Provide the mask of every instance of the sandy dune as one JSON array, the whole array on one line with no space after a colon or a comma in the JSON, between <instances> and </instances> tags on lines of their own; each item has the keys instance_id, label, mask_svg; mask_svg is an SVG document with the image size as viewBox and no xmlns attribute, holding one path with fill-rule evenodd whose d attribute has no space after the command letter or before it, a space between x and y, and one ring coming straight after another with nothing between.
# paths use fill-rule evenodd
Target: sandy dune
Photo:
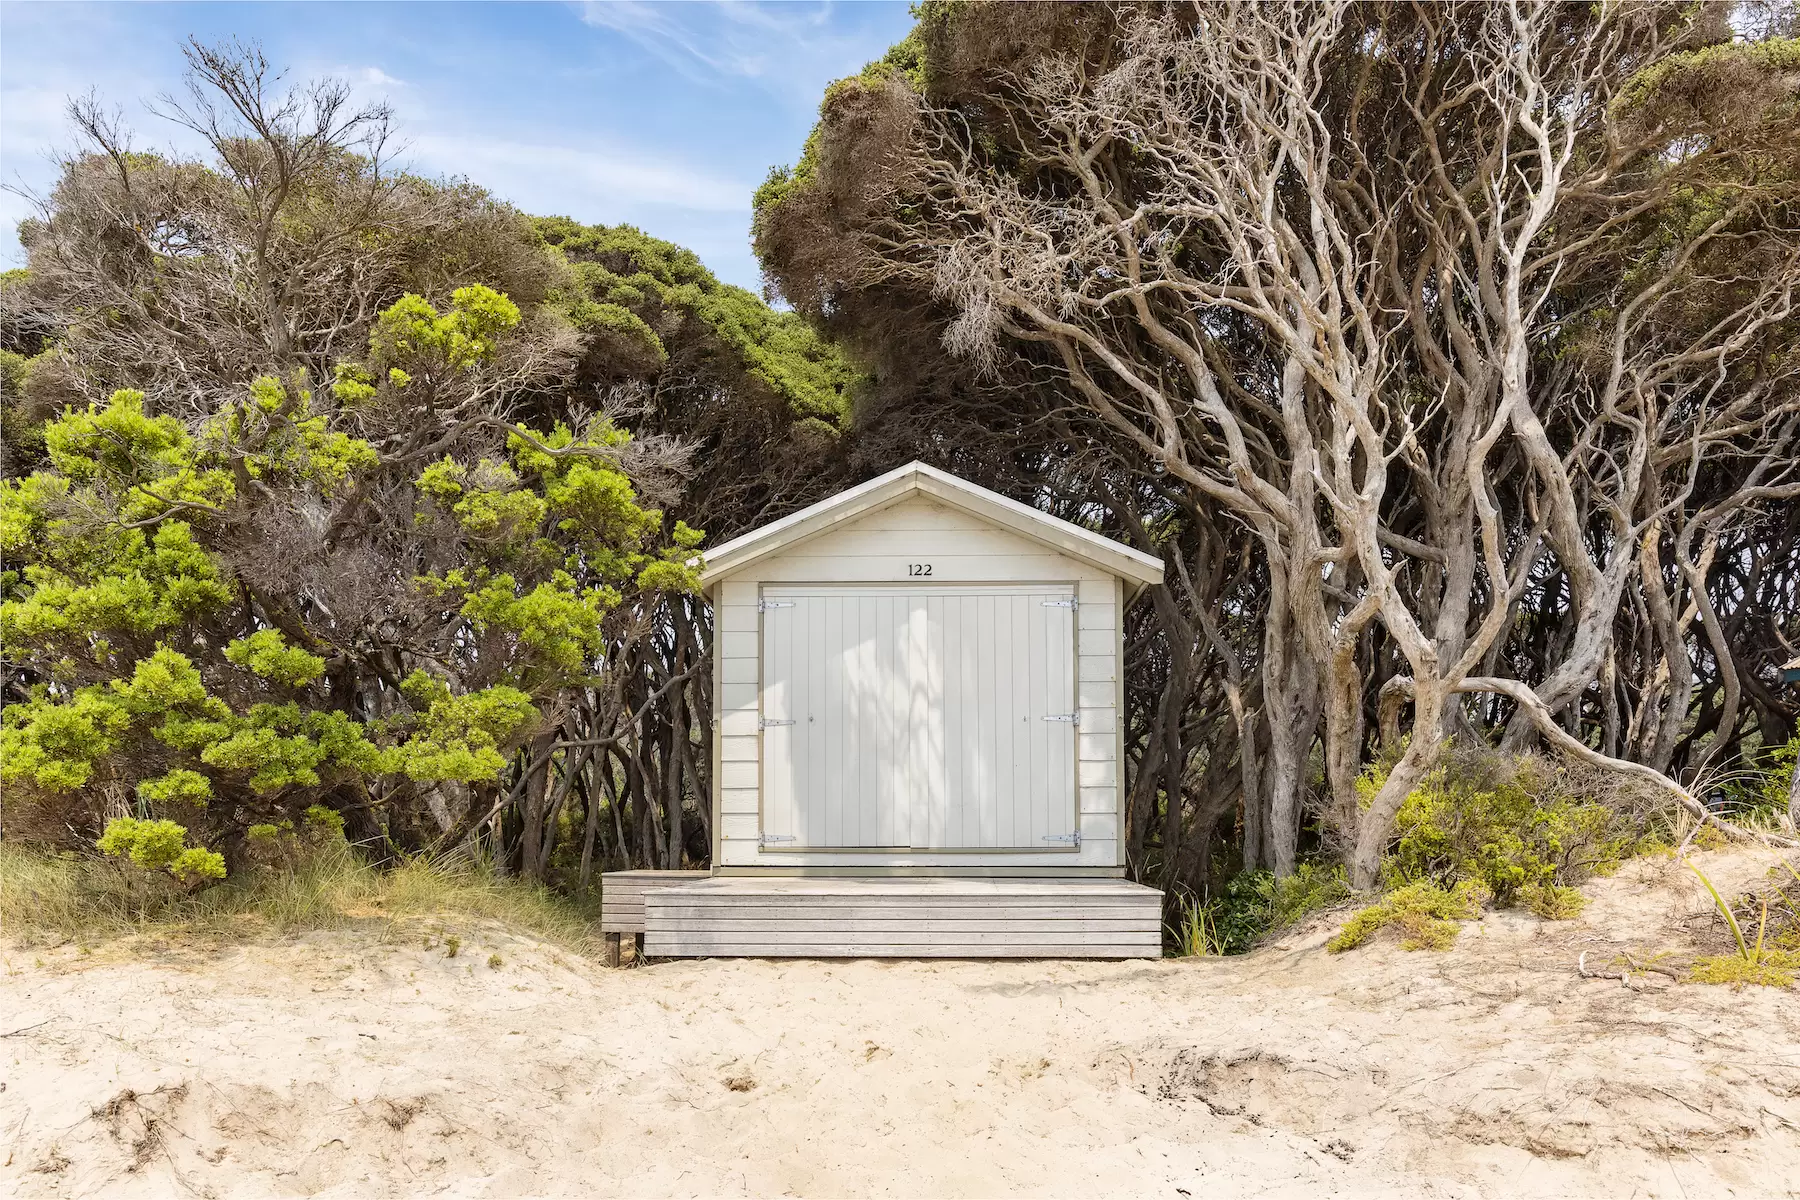
<instances>
[{"instance_id":1,"label":"sandy dune","mask_svg":"<svg viewBox=\"0 0 1800 1200\"><path fill-rule=\"evenodd\" d=\"M1448 954L1404 953L1390 943L1327 957L1322 924L1247 958L1118 964L687 961L612 972L493 927L421 927L389 935L332 933L210 951L145 946L0 952L0 1190L30 1196L1025 1195L1236 1196L1755 1196L1800 1194L1800 993L1579 979L1575 959L1681 944L1680 918L1703 910L1699 892L1665 860L1593 885L1596 901L1582 921L1554 925L1511 914L1486 917ZM1768 867L1768 854L1707 855L1715 880L1740 884Z\"/></svg>"}]
</instances>

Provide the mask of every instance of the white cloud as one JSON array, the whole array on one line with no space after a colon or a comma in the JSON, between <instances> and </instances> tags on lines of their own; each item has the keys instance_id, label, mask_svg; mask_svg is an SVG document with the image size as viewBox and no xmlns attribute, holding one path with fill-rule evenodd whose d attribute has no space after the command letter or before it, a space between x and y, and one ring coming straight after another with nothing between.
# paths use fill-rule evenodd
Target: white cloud
<instances>
[{"instance_id":1,"label":"white cloud","mask_svg":"<svg viewBox=\"0 0 1800 1200\"><path fill-rule=\"evenodd\" d=\"M658 206L710 212L747 212L752 185L627 147L538 144L487 137L420 132L409 137L409 157L431 172L464 175L531 212L635 214ZM631 220L627 214L588 219Z\"/></svg>"},{"instance_id":2,"label":"white cloud","mask_svg":"<svg viewBox=\"0 0 1800 1200\"><path fill-rule=\"evenodd\" d=\"M773 93L812 107L823 84L860 70L871 55L866 36L833 28L830 4L765 4L734 0L716 0L708 3L654 4L633 0L587 0L581 10L584 23L624 35L659 57L691 80L703 83L721 76L751 80Z\"/></svg>"},{"instance_id":3,"label":"white cloud","mask_svg":"<svg viewBox=\"0 0 1800 1200\"><path fill-rule=\"evenodd\" d=\"M353 86L391 88L407 86L405 82L390 75L378 67L369 66L358 68L345 67L331 73L349 80Z\"/></svg>"}]
</instances>

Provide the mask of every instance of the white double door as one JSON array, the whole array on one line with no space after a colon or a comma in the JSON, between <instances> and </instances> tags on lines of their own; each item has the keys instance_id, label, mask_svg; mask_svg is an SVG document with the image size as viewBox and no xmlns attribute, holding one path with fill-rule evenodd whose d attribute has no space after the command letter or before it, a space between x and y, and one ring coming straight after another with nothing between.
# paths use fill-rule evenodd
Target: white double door
<instances>
[{"instance_id":1,"label":"white double door","mask_svg":"<svg viewBox=\"0 0 1800 1200\"><path fill-rule=\"evenodd\" d=\"M767 586L762 595L763 844L768 848L1073 849L1076 845L1076 596L1069 585L941 586L925 589L871 586Z\"/></svg>"}]
</instances>

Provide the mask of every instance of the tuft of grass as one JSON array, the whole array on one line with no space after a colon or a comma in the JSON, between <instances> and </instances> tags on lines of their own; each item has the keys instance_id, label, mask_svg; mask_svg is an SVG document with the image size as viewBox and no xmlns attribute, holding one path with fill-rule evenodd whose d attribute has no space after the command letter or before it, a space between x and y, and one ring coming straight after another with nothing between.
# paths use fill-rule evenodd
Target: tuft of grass
<instances>
[{"instance_id":1,"label":"tuft of grass","mask_svg":"<svg viewBox=\"0 0 1800 1200\"><path fill-rule=\"evenodd\" d=\"M1551 884L1526 888L1520 893L1533 913L1546 920L1573 920L1580 916L1589 900L1578 888Z\"/></svg>"},{"instance_id":2,"label":"tuft of grass","mask_svg":"<svg viewBox=\"0 0 1800 1200\"><path fill-rule=\"evenodd\" d=\"M1226 954L1226 947L1219 935L1217 921L1211 904L1190 896L1181 900L1178 918L1172 929L1176 957L1195 957L1218 956Z\"/></svg>"},{"instance_id":3,"label":"tuft of grass","mask_svg":"<svg viewBox=\"0 0 1800 1200\"><path fill-rule=\"evenodd\" d=\"M398 925L410 919L448 916L494 920L581 954L598 953L593 912L542 887L494 876L483 864L463 858L413 859L386 870L372 865L346 844L329 844L291 864L242 870L217 885L193 893L130 865L86 855L44 853L0 842L0 928L26 942L94 944L141 934L182 935L226 939L324 929Z\"/></svg>"},{"instance_id":4,"label":"tuft of grass","mask_svg":"<svg viewBox=\"0 0 1800 1200\"><path fill-rule=\"evenodd\" d=\"M1398 889L1355 914L1327 944L1328 952L1339 953L1360 946L1378 931L1391 925L1399 927L1403 949L1448 949L1454 942L1459 931L1456 921L1478 918L1485 896L1484 889L1471 881L1464 881L1447 890L1428 880L1421 880Z\"/></svg>"},{"instance_id":5,"label":"tuft of grass","mask_svg":"<svg viewBox=\"0 0 1800 1200\"><path fill-rule=\"evenodd\" d=\"M1698 877L1726 922L1736 944L1737 954L1699 956L1691 967L1689 979L1693 982L1731 985L1735 991L1748 984L1784 988L1794 984L1796 971L1800 971L1800 951L1767 943L1771 899L1762 897L1754 944L1749 940L1732 907L1703 872L1691 862L1685 863ZM1791 903L1783 891L1777 890L1775 896L1785 903ZM1800 878L1791 865L1784 863L1789 872Z\"/></svg>"},{"instance_id":6,"label":"tuft of grass","mask_svg":"<svg viewBox=\"0 0 1800 1200\"><path fill-rule=\"evenodd\" d=\"M1689 978L1691 982L1731 986L1735 990L1751 985L1785 988L1793 985L1800 966L1800 953L1778 950L1766 950L1754 960L1734 954L1701 956L1692 963Z\"/></svg>"},{"instance_id":7,"label":"tuft of grass","mask_svg":"<svg viewBox=\"0 0 1800 1200\"><path fill-rule=\"evenodd\" d=\"M1241 871L1205 901L1186 895L1180 901L1175 922L1168 929L1177 956L1246 954L1261 941L1295 925L1312 914L1349 899L1350 891L1343 867L1301 861L1292 875L1279 879L1266 870Z\"/></svg>"}]
</instances>

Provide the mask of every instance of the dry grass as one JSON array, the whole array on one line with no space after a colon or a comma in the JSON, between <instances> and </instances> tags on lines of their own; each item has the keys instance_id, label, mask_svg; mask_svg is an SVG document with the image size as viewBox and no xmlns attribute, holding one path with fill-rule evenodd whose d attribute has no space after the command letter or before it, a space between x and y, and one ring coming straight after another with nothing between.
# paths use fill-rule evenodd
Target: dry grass
<instances>
[{"instance_id":1,"label":"dry grass","mask_svg":"<svg viewBox=\"0 0 1800 1200\"><path fill-rule=\"evenodd\" d=\"M336 845L316 852L290 867L252 869L199 892L187 892L165 877L110 860L69 854L51 855L0 843L0 934L34 944L75 942L87 946L143 934L228 939L383 923L394 925L421 918L461 917L492 920L521 929L545 941L582 954L597 953L596 912L536 886L496 877L482 865L464 859L414 860L384 871L369 864L348 846Z\"/></svg>"}]
</instances>

